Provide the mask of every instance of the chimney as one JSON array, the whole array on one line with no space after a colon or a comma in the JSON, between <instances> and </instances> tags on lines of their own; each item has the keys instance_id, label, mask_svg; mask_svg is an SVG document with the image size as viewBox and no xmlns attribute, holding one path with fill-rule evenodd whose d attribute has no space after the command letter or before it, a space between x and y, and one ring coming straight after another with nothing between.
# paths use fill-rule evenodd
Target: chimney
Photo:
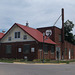
<instances>
[{"instance_id":1,"label":"chimney","mask_svg":"<svg viewBox=\"0 0 75 75\"><path fill-rule=\"evenodd\" d=\"M29 24L27 20L26 25L28 28L29 26Z\"/></svg>"},{"instance_id":2,"label":"chimney","mask_svg":"<svg viewBox=\"0 0 75 75\"><path fill-rule=\"evenodd\" d=\"M5 30L2 30L2 33L5 33Z\"/></svg>"},{"instance_id":3,"label":"chimney","mask_svg":"<svg viewBox=\"0 0 75 75\"><path fill-rule=\"evenodd\" d=\"M62 43L64 43L64 8L62 8Z\"/></svg>"}]
</instances>

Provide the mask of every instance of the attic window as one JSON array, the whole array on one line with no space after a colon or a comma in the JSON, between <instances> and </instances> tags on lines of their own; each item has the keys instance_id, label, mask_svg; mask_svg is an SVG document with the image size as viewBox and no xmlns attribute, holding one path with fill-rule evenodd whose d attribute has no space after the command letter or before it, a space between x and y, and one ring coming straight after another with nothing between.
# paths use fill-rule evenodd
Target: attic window
<instances>
[{"instance_id":1,"label":"attic window","mask_svg":"<svg viewBox=\"0 0 75 75\"><path fill-rule=\"evenodd\" d=\"M15 32L15 38L20 38L20 32Z\"/></svg>"},{"instance_id":2,"label":"attic window","mask_svg":"<svg viewBox=\"0 0 75 75\"><path fill-rule=\"evenodd\" d=\"M8 37L8 41L11 41L11 37Z\"/></svg>"},{"instance_id":3,"label":"attic window","mask_svg":"<svg viewBox=\"0 0 75 75\"><path fill-rule=\"evenodd\" d=\"M25 41L27 39L27 35L24 35L23 38Z\"/></svg>"}]
</instances>

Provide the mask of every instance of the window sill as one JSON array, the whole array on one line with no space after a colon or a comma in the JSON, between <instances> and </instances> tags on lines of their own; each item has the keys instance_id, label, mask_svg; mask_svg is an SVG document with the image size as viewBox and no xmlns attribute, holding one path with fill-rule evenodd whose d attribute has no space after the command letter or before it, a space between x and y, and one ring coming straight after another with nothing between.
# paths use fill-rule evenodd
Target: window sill
<instances>
[{"instance_id":1,"label":"window sill","mask_svg":"<svg viewBox=\"0 0 75 75\"><path fill-rule=\"evenodd\" d=\"M49 53L45 53L43 54L47 54Z\"/></svg>"},{"instance_id":2,"label":"window sill","mask_svg":"<svg viewBox=\"0 0 75 75\"><path fill-rule=\"evenodd\" d=\"M50 53L53 54L55 53Z\"/></svg>"}]
</instances>

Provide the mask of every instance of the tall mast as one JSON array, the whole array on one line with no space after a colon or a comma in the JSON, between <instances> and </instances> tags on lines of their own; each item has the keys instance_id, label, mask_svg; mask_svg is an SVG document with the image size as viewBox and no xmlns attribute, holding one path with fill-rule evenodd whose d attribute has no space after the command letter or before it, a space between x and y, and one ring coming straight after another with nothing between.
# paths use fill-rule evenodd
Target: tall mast
<instances>
[{"instance_id":1,"label":"tall mast","mask_svg":"<svg viewBox=\"0 0 75 75\"><path fill-rule=\"evenodd\" d=\"M62 8L62 43L64 43L64 8Z\"/></svg>"}]
</instances>

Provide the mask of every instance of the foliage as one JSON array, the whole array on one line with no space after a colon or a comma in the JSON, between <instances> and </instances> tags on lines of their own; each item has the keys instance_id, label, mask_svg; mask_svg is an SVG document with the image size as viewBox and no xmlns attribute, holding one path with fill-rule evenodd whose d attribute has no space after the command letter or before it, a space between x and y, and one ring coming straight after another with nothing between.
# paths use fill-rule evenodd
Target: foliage
<instances>
[{"instance_id":1,"label":"foliage","mask_svg":"<svg viewBox=\"0 0 75 75\"><path fill-rule=\"evenodd\" d=\"M65 33L64 37L65 35L65 40L73 44L75 44L75 41L74 36L72 32L74 27L74 25L72 21L67 20L64 24L64 35Z\"/></svg>"}]
</instances>

